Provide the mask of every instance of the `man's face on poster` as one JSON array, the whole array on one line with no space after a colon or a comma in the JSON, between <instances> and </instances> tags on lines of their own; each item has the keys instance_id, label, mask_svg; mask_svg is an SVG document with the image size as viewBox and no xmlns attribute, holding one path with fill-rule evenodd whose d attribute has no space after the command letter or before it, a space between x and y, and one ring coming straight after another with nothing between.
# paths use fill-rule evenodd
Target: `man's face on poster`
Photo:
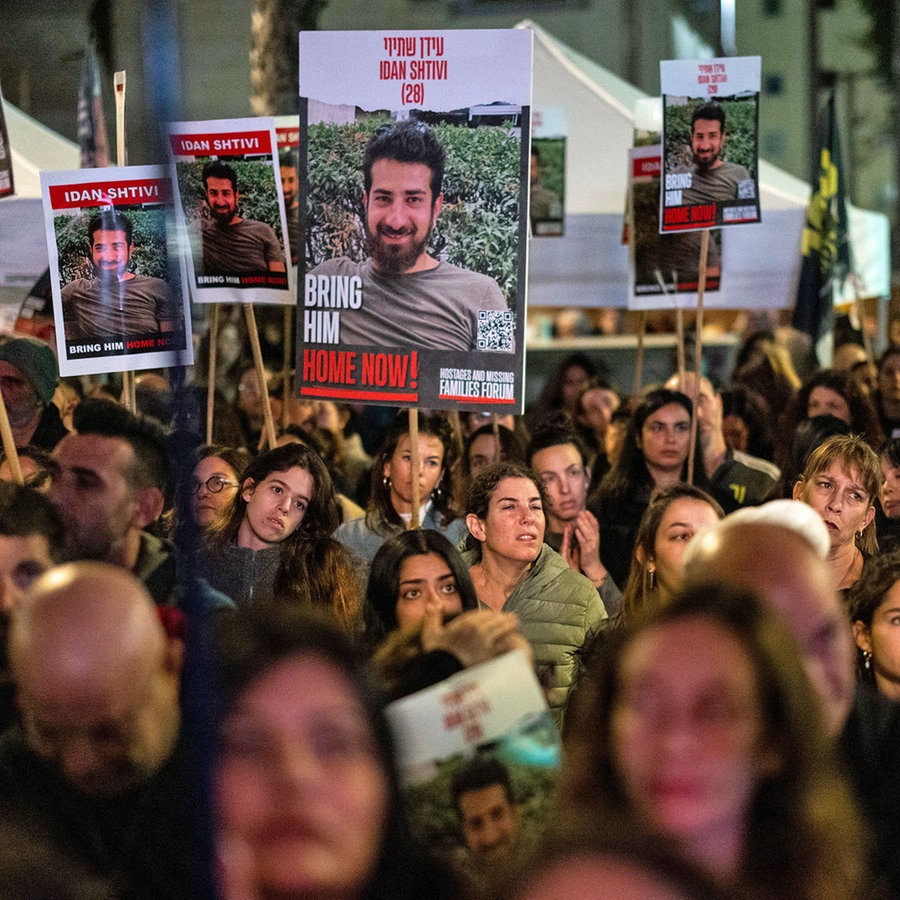
<instances>
[{"instance_id":1,"label":"man's face on poster","mask_svg":"<svg viewBox=\"0 0 900 900\"><path fill-rule=\"evenodd\" d=\"M486 787L467 791L459 796L458 805L463 837L468 850L478 859L484 862L496 862L504 859L515 848L519 834L521 818L519 806L512 802L503 784L494 784Z\"/></svg>"},{"instance_id":2,"label":"man's face on poster","mask_svg":"<svg viewBox=\"0 0 900 900\"><path fill-rule=\"evenodd\" d=\"M721 124L718 120L698 119L693 123L692 138L692 154L695 167L699 170L709 170L720 164L719 158L724 141L724 135Z\"/></svg>"},{"instance_id":3,"label":"man's face on poster","mask_svg":"<svg viewBox=\"0 0 900 900\"><path fill-rule=\"evenodd\" d=\"M99 229L93 233L91 248L92 259L95 271L100 278L120 281L124 279L134 247L133 243L129 244L124 231Z\"/></svg>"},{"instance_id":4,"label":"man's face on poster","mask_svg":"<svg viewBox=\"0 0 900 900\"><path fill-rule=\"evenodd\" d=\"M294 203L296 198L298 186L298 177L296 168L289 166L280 166L280 174L285 205L286 208L290 208Z\"/></svg>"},{"instance_id":5,"label":"man's face on poster","mask_svg":"<svg viewBox=\"0 0 900 900\"><path fill-rule=\"evenodd\" d=\"M365 194L367 250L377 271L398 274L409 272L425 256L431 233L441 209L442 195L432 198L431 185L432 170L424 163L405 163L390 159L379 159L372 166L372 181L370 193Z\"/></svg>"},{"instance_id":6,"label":"man's face on poster","mask_svg":"<svg viewBox=\"0 0 900 900\"><path fill-rule=\"evenodd\" d=\"M235 216L239 199L239 192L235 191L230 180L226 178L207 177L206 182L206 197L213 219L222 225L228 225Z\"/></svg>"}]
</instances>

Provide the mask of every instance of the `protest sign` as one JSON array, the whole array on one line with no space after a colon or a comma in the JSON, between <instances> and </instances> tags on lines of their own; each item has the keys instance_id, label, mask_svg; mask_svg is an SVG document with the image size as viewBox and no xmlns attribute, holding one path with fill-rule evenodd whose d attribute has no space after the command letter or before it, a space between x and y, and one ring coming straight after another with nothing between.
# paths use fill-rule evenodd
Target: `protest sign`
<instances>
[{"instance_id":1,"label":"protest sign","mask_svg":"<svg viewBox=\"0 0 900 900\"><path fill-rule=\"evenodd\" d=\"M182 232L189 244L188 266L194 301L201 303L224 302L282 304L294 304L293 275L285 261L291 258L278 162L274 120L270 118L170 123L169 136L178 188L175 205Z\"/></svg>"},{"instance_id":2,"label":"protest sign","mask_svg":"<svg viewBox=\"0 0 900 900\"><path fill-rule=\"evenodd\" d=\"M193 358L188 305L181 258L171 250L178 245L174 233L172 180L166 170L158 165L40 173L50 267L60 374L78 375L192 364Z\"/></svg>"},{"instance_id":3,"label":"protest sign","mask_svg":"<svg viewBox=\"0 0 900 900\"><path fill-rule=\"evenodd\" d=\"M545 813L558 772L560 741L537 678L523 651L514 651L467 669L426 689L389 704L386 711L397 742L401 780L413 830L424 845L469 877L492 866L526 857L543 825ZM484 788L491 772L503 790L497 800L506 810L508 819L502 846L483 847L465 828L467 800L467 783L471 781Z\"/></svg>"},{"instance_id":4,"label":"protest sign","mask_svg":"<svg viewBox=\"0 0 900 900\"><path fill-rule=\"evenodd\" d=\"M302 299L298 304L298 384L302 396L397 405L516 412L522 410L527 238L528 137L530 120L532 34L527 31L457 31L442 33L392 32L305 32L300 34L300 208L305 220L303 248L299 260Z\"/></svg>"},{"instance_id":5,"label":"protest sign","mask_svg":"<svg viewBox=\"0 0 900 900\"><path fill-rule=\"evenodd\" d=\"M760 221L758 173L758 114L761 66L759 57L738 57L725 59L661 61L660 67L663 102L663 189L660 200L660 232L672 232L705 229L713 226L751 223Z\"/></svg>"},{"instance_id":6,"label":"protest sign","mask_svg":"<svg viewBox=\"0 0 900 900\"><path fill-rule=\"evenodd\" d=\"M629 223L631 271L629 309L637 310L693 308L696 302L700 238L696 232L662 234L659 230L659 197L661 181L661 146L657 144L632 148L629 152L630 219ZM706 280L707 299L715 303L722 270L721 233L717 229L711 236Z\"/></svg>"}]
</instances>

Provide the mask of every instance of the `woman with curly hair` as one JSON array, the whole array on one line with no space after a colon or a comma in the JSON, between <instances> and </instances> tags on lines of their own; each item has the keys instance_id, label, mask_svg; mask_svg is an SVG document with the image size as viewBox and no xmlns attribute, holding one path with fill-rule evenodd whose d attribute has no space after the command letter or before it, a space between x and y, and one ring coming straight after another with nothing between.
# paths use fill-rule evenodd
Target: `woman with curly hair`
<instances>
[{"instance_id":1,"label":"woman with curly hair","mask_svg":"<svg viewBox=\"0 0 900 900\"><path fill-rule=\"evenodd\" d=\"M806 419L822 415L832 415L848 423L852 432L862 436L873 448L880 447L884 440L884 435L875 409L870 398L863 393L858 384L848 373L827 369L818 372L805 382L786 409L780 423L780 436L776 452L776 463L781 467L786 461L797 426Z\"/></svg>"},{"instance_id":2,"label":"woman with curly hair","mask_svg":"<svg viewBox=\"0 0 900 900\"><path fill-rule=\"evenodd\" d=\"M331 535L339 520L332 481L321 458L309 446L293 443L262 453L248 465L227 514L209 529L204 546L207 578L214 587L231 597L239 608L268 602L308 604L329 611L347 628L356 628L362 589L350 555Z\"/></svg>"},{"instance_id":3,"label":"woman with curly hair","mask_svg":"<svg viewBox=\"0 0 900 900\"><path fill-rule=\"evenodd\" d=\"M412 451L408 413L405 409L397 414L373 463L371 493L365 516L345 522L335 531L335 538L369 566L386 539L409 528L413 510ZM422 528L439 531L455 546L465 532L465 524L456 516L452 506L450 473L453 465L453 436L449 423L441 415L419 416L418 429L418 451L419 459L418 484L420 505L418 523Z\"/></svg>"}]
</instances>

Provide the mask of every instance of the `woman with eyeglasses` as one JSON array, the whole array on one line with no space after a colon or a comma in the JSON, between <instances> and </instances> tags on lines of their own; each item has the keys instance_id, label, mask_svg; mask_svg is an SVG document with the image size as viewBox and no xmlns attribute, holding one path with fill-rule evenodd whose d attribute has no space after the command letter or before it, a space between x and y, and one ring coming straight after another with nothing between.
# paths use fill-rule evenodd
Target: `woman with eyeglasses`
<instances>
[{"instance_id":1,"label":"woman with eyeglasses","mask_svg":"<svg viewBox=\"0 0 900 900\"><path fill-rule=\"evenodd\" d=\"M361 592L358 574L347 550L330 536L339 522L333 484L323 461L311 447L293 442L259 455L248 465L228 508L207 530L205 548L209 584L228 595L240 609L270 602L317 607L333 614L339 623L349 630L356 628Z\"/></svg>"},{"instance_id":2,"label":"woman with eyeglasses","mask_svg":"<svg viewBox=\"0 0 900 900\"><path fill-rule=\"evenodd\" d=\"M197 460L194 468L192 487L192 501L194 517L198 525L205 529L220 517L233 499L240 483L240 477L249 462L249 455L241 449L212 444L201 447L197 452Z\"/></svg>"}]
</instances>

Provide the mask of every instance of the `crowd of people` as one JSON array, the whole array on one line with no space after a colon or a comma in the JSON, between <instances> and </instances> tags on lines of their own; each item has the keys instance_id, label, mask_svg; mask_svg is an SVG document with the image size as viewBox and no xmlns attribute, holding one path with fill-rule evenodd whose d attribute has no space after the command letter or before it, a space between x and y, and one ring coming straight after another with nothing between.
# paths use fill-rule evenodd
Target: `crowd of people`
<instances>
[{"instance_id":1,"label":"crowd of people","mask_svg":"<svg viewBox=\"0 0 900 900\"><path fill-rule=\"evenodd\" d=\"M0 896L93 897L353 898L748 897L834 898L900 896L900 528L900 348L883 353L874 383L855 372L819 371L802 384L772 340L753 341L725 386L688 371L627 398L584 357L568 361L526 417L361 408L294 399L269 375L279 441L266 444L257 370L240 362L240 326L232 321L233 357L219 375L212 444L186 444L173 423L200 420L193 386L171 395L165 378L147 373L136 411L74 379L60 384L51 350L32 337L0 344L0 386L19 453L0 466L0 843L18 852L0 851ZM563 748L554 790L546 805L529 804L507 762L489 751L454 765L447 801L453 838L433 846L411 827L387 705L507 653L522 653L535 674ZM4 885L32 884L38 893L4 893Z\"/></svg>"}]
</instances>

